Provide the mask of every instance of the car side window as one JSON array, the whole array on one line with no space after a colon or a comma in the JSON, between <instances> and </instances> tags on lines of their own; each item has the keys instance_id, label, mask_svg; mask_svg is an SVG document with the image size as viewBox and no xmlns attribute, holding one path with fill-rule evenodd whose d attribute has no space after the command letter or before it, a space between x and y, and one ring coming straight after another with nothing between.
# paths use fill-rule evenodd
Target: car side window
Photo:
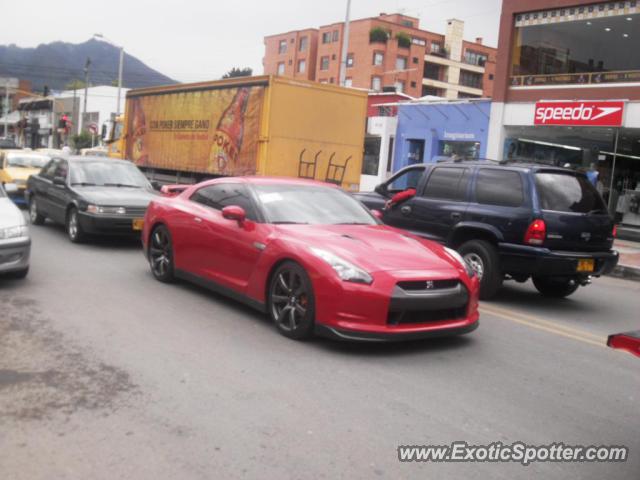
<instances>
[{"instance_id":1,"label":"car side window","mask_svg":"<svg viewBox=\"0 0 640 480\"><path fill-rule=\"evenodd\" d=\"M68 174L69 169L68 162L65 160L60 160L58 163L57 167L54 172L53 176L56 177L60 177L65 179L66 181Z\"/></svg>"},{"instance_id":2,"label":"car side window","mask_svg":"<svg viewBox=\"0 0 640 480\"><path fill-rule=\"evenodd\" d=\"M246 188L240 184L230 184L223 183L203 187L194 192L190 198L191 201L198 203L217 210L221 210L225 207L230 206L240 206L245 210L246 218L255 221L257 217L253 203Z\"/></svg>"},{"instance_id":3,"label":"car side window","mask_svg":"<svg viewBox=\"0 0 640 480\"><path fill-rule=\"evenodd\" d=\"M50 179L52 179L56 170L58 164L58 160L51 160L48 164L43 167L40 174L43 177Z\"/></svg>"},{"instance_id":4,"label":"car side window","mask_svg":"<svg viewBox=\"0 0 640 480\"><path fill-rule=\"evenodd\" d=\"M387 184L387 190L392 193L406 190L410 188L416 189L424 172L424 168L414 168L406 171L392 180L391 182Z\"/></svg>"},{"instance_id":5,"label":"car side window","mask_svg":"<svg viewBox=\"0 0 640 480\"><path fill-rule=\"evenodd\" d=\"M522 205L524 201L524 190L521 175L516 171L484 168L479 170L476 182L476 201L481 204L493 205L511 207L517 207Z\"/></svg>"},{"instance_id":6,"label":"car side window","mask_svg":"<svg viewBox=\"0 0 640 480\"><path fill-rule=\"evenodd\" d=\"M465 168L447 167L435 167L432 171L427 182L424 192L422 196L428 198L458 201L465 201L466 195L469 175L468 174L469 169Z\"/></svg>"}]
</instances>

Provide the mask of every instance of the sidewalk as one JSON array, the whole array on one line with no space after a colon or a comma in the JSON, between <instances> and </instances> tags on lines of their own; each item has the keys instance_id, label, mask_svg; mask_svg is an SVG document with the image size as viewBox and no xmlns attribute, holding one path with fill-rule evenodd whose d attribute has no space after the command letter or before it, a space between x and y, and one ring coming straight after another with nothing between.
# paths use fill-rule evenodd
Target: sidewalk
<instances>
[{"instance_id":1,"label":"sidewalk","mask_svg":"<svg viewBox=\"0 0 640 480\"><path fill-rule=\"evenodd\" d=\"M640 243L626 240L615 240L613 248L620 253L620 257L618 265L614 271L609 275L630 280L640 281Z\"/></svg>"}]
</instances>

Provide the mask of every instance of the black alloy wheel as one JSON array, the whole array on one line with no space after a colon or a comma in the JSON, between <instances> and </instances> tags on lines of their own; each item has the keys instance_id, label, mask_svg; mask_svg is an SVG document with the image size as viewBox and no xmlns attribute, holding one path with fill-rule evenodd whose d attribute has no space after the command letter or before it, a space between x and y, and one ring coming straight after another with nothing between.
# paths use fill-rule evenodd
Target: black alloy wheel
<instances>
[{"instance_id":1,"label":"black alloy wheel","mask_svg":"<svg viewBox=\"0 0 640 480\"><path fill-rule=\"evenodd\" d=\"M280 265L271 278L268 293L268 305L269 313L279 332L289 338L300 340L310 338L313 334L315 311L315 301L311 282L307 273L298 263L288 261Z\"/></svg>"},{"instance_id":2,"label":"black alloy wheel","mask_svg":"<svg viewBox=\"0 0 640 480\"><path fill-rule=\"evenodd\" d=\"M35 195L31 195L29 202L29 216L30 220L33 225L43 225L45 221L44 215L40 214L38 210L37 201Z\"/></svg>"},{"instance_id":3,"label":"black alloy wheel","mask_svg":"<svg viewBox=\"0 0 640 480\"><path fill-rule=\"evenodd\" d=\"M174 277L173 252L171 238L168 229L164 226L158 226L153 231L150 237L148 257L152 273L157 280L167 283L173 281Z\"/></svg>"}]
</instances>

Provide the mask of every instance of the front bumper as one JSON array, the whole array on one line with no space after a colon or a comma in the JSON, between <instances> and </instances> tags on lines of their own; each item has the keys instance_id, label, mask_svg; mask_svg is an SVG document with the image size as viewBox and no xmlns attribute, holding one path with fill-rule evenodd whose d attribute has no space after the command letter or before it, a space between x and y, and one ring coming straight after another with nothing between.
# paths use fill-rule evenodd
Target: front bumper
<instances>
[{"instance_id":1,"label":"front bumper","mask_svg":"<svg viewBox=\"0 0 640 480\"><path fill-rule=\"evenodd\" d=\"M142 216L120 215L98 215L85 212L79 212L78 220L83 231L89 234L104 235L140 235L141 230L134 230L133 225L133 220L142 218Z\"/></svg>"},{"instance_id":2,"label":"front bumper","mask_svg":"<svg viewBox=\"0 0 640 480\"><path fill-rule=\"evenodd\" d=\"M24 270L29 267L31 240L27 237L4 240L0 240L0 273L7 273Z\"/></svg>"},{"instance_id":3,"label":"front bumper","mask_svg":"<svg viewBox=\"0 0 640 480\"><path fill-rule=\"evenodd\" d=\"M478 282L476 277L471 279L456 272L411 271L407 272L376 272L371 286L338 281L328 289L326 285L315 286L316 282L328 281L326 277L313 279L316 293L316 332L320 335L346 340L377 341L399 341L455 335L471 332L478 326ZM408 291L398 287L403 283L419 283L425 280L453 281L456 285L450 287Z\"/></svg>"},{"instance_id":4,"label":"front bumper","mask_svg":"<svg viewBox=\"0 0 640 480\"><path fill-rule=\"evenodd\" d=\"M547 248L505 243L499 243L499 249L502 270L506 273L512 273L539 276L599 276L608 274L614 269L618 262L619 258L618 252L613 250L602 252L590 252L556 251ZM577 272L578 261L582 259L594 259L594 272Z\"/></svg>"}]
</instances>

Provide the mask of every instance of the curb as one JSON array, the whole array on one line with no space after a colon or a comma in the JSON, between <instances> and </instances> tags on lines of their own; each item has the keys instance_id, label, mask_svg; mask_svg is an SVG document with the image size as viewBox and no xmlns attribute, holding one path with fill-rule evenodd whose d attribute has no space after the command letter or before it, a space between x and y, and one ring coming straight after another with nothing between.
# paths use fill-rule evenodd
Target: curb
<instances>
[{"instance_id":1,"label":"curb","mask_svg":"<svg viewBox=\"0 0 640 480\"><path fill-rule=\"evenodd\" d=\"M634 281L640 281L640 267L631 266L627 265L622 265L618 264L611 273L608 274L608 276Z\"/></svg>"}]
</instances>

